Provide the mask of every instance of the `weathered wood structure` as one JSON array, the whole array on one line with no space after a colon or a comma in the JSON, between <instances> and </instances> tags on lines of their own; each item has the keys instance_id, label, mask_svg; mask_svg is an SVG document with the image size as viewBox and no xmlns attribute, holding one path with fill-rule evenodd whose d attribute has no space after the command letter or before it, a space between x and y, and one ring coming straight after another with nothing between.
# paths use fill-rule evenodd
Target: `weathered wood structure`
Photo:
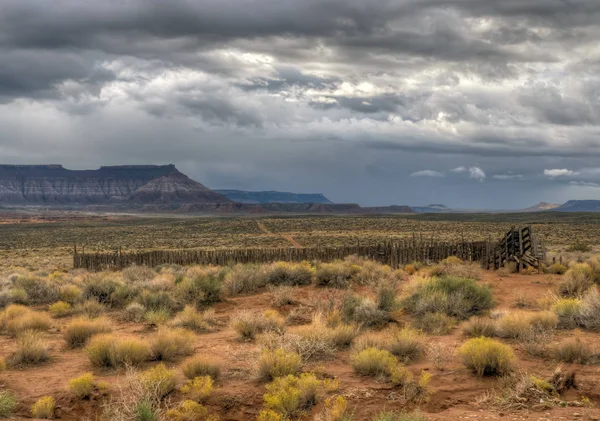
<instances>
[{"instance_id":1,"label":"weathered wood structure","mask_svg":"<svg viewBox=\"0 0 600 421\"><path fill-rule=\"evenodd\" d=\"M506 266L510 262L516 262L518 268L531 266L537 269L546 258L544 245L542 240L535 237L532 230L528 225L522 228L518 227L512 227L500 241L496 244L491 253L488 260L488 267L495 269Z\"/></svg>"},{"instance_id":2,"label":"weathered wood structure","mask_svg":"<svg viewBox=\"0 0 600 421\"><path fill-rule=\"evenodd\" d=\"M75 246L73 258L73 268L82 268L92 271L119 270L132 265L156 266L166 264L189 265L227 265L241 263L269 263L279 261L291 262L312 261L328 262L354 255L371 259L394 268L398 268L417 261L435 263L453 255L464 261L477 262L487 269L491 268L496 269L514 260L521 265L539 267L540 263L545 257L542 244L533 235L529 226L522 229L512 228L498 244L486 241L441 242L419 239L415 236L411 239L403 241L392 241L375 245L351 245L339 247L273 248L221 249L202 249L166 250L124 252L119 248L111 253L86 253L84 248L79 252Z\"/></svg>"}]
</instances>

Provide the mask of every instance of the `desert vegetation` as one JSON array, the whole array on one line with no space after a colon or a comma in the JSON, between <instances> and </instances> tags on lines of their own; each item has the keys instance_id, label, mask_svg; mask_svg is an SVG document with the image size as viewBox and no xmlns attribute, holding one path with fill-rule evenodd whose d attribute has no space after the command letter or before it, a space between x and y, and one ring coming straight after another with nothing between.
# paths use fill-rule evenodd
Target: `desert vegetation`
<instances>
[{"instance_id":1,"label":"desert vegetation","mask_svg":"<svg viewBox=\"0 0 600 421\"><path fill-rule=\"evenodd\" d=\"M397 269L355 256L336 261L185 267L174 265L128 268L122 271L91 273L41 259L24 266L16 263L32 255L27 251L20 257L11 252L0 268L0 339L2 343L0 381L0 417L77 420L90 413L98 420L180 420L255 419L264 421L310 419L325 421L375 420L411 421L457 419L463 414L528 409L542 402L551 420L596 409L600 350L596 345L600 328L600 262L587 251L573 250L561 263L550 263L539 273L487 272L474 264L452 257L440 262L415 262ZM189 247L201 240L213 247L286 245L281 236L266 237L253 220L219 221L168 221L150 218L128 224L117 221L107 225L85 223L89 233L100 233L107 248L119 239L112 228L130 226L133 243L172 247ZM261 219L272 232L289 234L301 244L337 245L351 240L353 233L338 217ZM361 241L379 241L387 229L407 237L411 223L453 237L445 221L391 218L349 218L356 222ZM80 229L60 224L49 231L61 233L57 239L41 238L39 248L53 247L66 238L82 238ZM31 234L25 229L20 233L11 231L0 241L27 242ZM477 222L468 228L486 235L497 229L493 223ZM557 243L565 251L574 239ZM177 243L172 233L185 233ZM456 394L458 398L450 403L445 397Z\"/></svg>"}]
</instances>

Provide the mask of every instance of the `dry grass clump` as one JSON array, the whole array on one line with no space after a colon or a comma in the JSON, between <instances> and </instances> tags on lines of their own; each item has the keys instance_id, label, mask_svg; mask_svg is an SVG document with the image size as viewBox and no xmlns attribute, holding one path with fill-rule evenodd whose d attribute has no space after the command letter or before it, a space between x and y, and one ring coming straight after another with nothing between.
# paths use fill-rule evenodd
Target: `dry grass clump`
<instances>
[{"instance_id":1,"label":"dry grass clump","mask_svg":"<svg viewBox=\"0 0 600 421\"><path fill-rule=\"evenodd\" d=\"M379 308L377 303L367 298L362 298L353 293L346 293L342 298L339 310L342 320L347 323L354 323L366 327L378 327L383 326L391 320L389 313Z\"/></svg>"},{"instance_id":2,"label":"dry grass clump","mask_svg":"<svg viewBox=\"0 0 600 421\"><path fill-rule=\"evenodd\" d=\"M391 338L389 334L382 332L368 332L363 334L356 339L354 343L353 348L357 353L365 349L369 348L373 348L385 350L389 350L390 346Z\"/></svg>"},{"instance_id":3,"label":"dry grass clump","mask_svg":"<svg viewBox=\"0 0 600 421\"><path fill-rule=\"evenodd\" d=\"M82 290L78 286L70 284L62 285L59 290L59 296L60 300L68 303L72 305L76 304L80 300L82 296Z\"/></svg>"},{"instance_id":4,"label":"dry grass clump","mask_svg":"<svg viewBox=\"0 0 600 421\"><path fill-rule=\"evenodd\" d=\"M382 280L375 286L376 300L377 308L386 312L391 312L397 309L398 306L396 301L396 297L398 286L398 282L395 280Z\"/></svg>"},{"instance_id":5,"label":"dry grass clump","mask_svg":"<svg viewBox=\"0 0 600 421\"><path fill-rule=\"evenodd\" d=\"M139 323L143 321L145 314L146 310L144 306L139 303L135 302L127 305L122 312L120 317L123 321Z\"/></svg>"},{"instance_id":6,"label":"dry grass clump","mask_svg":"<svg viewBox=\"0 0 600 421\"><path fill-rule=\"evenodd\" d=\"M247 265L237 264L224 276L222 287L224 293L228 296L233 296L255 293L267 285L266 269L263 265L245 264Z\"/></svg>"},{"instance_id":7,"label":"dry grass clump","mask_svg":"<svg viewBox=\"0 0 600 421\"><path fill-rule=\"evenodd\" d=\"M257 368L258 378L263 381L269 381L275 378L290 375L295 375L300 371L301 363L301 357L297 353L285 351L284 349L269 350L263 350L259 359Z\"/></svg>"},{"instance_id":8,"label":"dry grass clump","mask_svg":"<svg viewBox=\"0 0 600 421\"><path fill-rule=\"evenodd\" d=\"M370 421L428 421L425 415L419 412L410 413L408 412L383 411L374 416Z\"/></svg>"},{"instance_id":9,"label":"dry grass clump","mask_svg":"<svg viewBox=\"0 0 600 421\"><path fill-rule=\"evenodd\" d=\"M52 319L46 314L32 311L28 309L27 311L15 317L10 318L10 313L6 314L3 323L7 332L14 337L26 331L39 331L41 332L49 330L52 325Z\"/></svg>"},{"instance_id":10,"label":"dry grass clump","mask_svg":"<svg viewBox=\"0 0 600 421\"><path fill-rule=\"evenodd\" d=\"M468 321L464 326L463 331L467 336L476 337L492 337L496 336L496 324L494 320L488 318L482 317L475 317Z\"/></svg>"},{"instance_id":11,"label":"dry grass clump","mask_svg":"<svg viewBox=\"0 0 600 421\"><path fill-rule=\"evenodd\" d=\"M403 308L410 313L419 316L428 313L443 313L449 316L464 319L488 309L493 306L492 292L489 286L478 285L474 280L466 278L446 276L439 278L433 278L422 280L414 280L410 287L414 292L402 301Z\"/></svg>"},{"instance_id":12,"label":"dry grass clump","mask_svg":"<svg viewBox=\"0 0 600 421\"><path fill-rule=\"evenodd\" d=\"M485 394L478 402L482 404L489 404L501 410L512 410L527 409L537 405L544 405L553 406L559 403L557 396L557 390L555 385L534 375L524 373L516 375L509 375L499 379L500 387L493 391Z\"/></svg>"},{"instance_id":13,"label":"dry grass clump","mask_svg":"<svg viewBox=\"0 0 600 421\"><path fill-rule=\"evenodd\" d=\"M182 281L177 284L177 293L183 302L199 306L203 304L208 304L217 302L221 300L221 292L223 280L227 273L227 269L216 267L195 267L192 271L188 271L188 275Z\"/></svg>"},{"instance_id":14,"label":"dry grass clump","mask_svg":"<svg viewBox=\"0 0 600 421\"><path fill-rule=\"evenodd\" d=\"M167 308L161 308L153 310L149 310L144 313L144 319L145 323L152 327L156 327L161 326L167 323L171 318L171 310Z\"/></svg>"},{"instance_id":15,"label":"dry grass clump","mask_svg":"<svg viewBox=\"0 0 600 421\"><path fill-rule=\"evenodd\" d=\"M426 313L417 317L411 322L411 326L416 329L421 330L429 334L436 335L446 335L450 333L457 323L455 318L443 313L438 312L434 313Z\"/></svg>"},{"instance_id":16,"label":"dry grass clump","mask_svg":"<svg viewBox=\"0 0 600 421\"><path fill-rule=\"evenodd\" d=\"M138 374L138 379L142 387L159 397L164 397L175 390L177 382L176 380L177 376L173 370L168 370L164 364L160 363L154 367L148 369Z\"/></svg>"},{"instance_id":17,"label":"dry grass clump","mask_svg":"<svg viewBox=\"0 0 600 421\"><path fill-rule=\"evenodd\" d=\"M0 418L8 418L12 417L12 414L17 404L17 401L10 391L6 390L0 390Z\"/></svg>"},{"instance_id":18,"label":"dry grass clump","mask_svg":"<svg viewBox=\"0 0 600 421\"><path fill-rule=\"evenodd\" d=\"M184 329L161 329L150 339L150 352L152 360L167 361L173 361L183 357L191 355L194 351L195 335L189 331Z\"/></svg>"},{"instance_id":19,"label":"dry grass clump","mask_svg":"<svg viewBox=\"0 0 600 421\"><path fill-rule=\"evenodd\" d=\"M582 299L582 306L580 312L580 324L587 329L594 331L600 331L600 292L595 288L589 291Z\"/></svg>"},{"instance_id":20,"label":"dry grass clump","mask_svg":"<svg viewBox=\"0 0 600 421\"><path fill-rule=\"evenodd\" d=\"M596 348L582 341L580 337L574 337L576 338L569 339L557 345L552 348L552 354L558 361L566 363L586 364L594 364L600 361L600 354Z\"/></svg>"},{"instance_id":21,"label":"dry grass clump","mask_svg":"<svg viewBox=\"0 0 600 421\"><path fill-rule=\"evenodd\" d=\"M94 318L99 317L106 312L106 306L102 304L97 301L92 299L93 300L88 300L76 305L75 310L76 313L80 314L89 318Z\"/></svg>"},{"instance_id":22,"label":"dry grass clump","mask_svg":"<svg viewBox=\"0 0 600 421\"><path fill-rule=\"evenodd\" d=\"M323 263L318 265L314 277L316 286L339 288L341 289L348 288L351 284L354 275L360 271L360 266L350 264L344 261L338 261L330 263Z\"/></svg>"},{"instance_id":23,"label":"dry grass clump","mask_svg":"<svg viewBox=\"0 0 600 421\"><path fill-rule=\"evenodd\" d=\"M550 311L534 312L532 313L519 311L515 311L507 314L503 317L497 320L496 325L496 336L503 338L517 339L525 337L530 331L539 332L553 331L558 325L559 320L557 315Z\"/></svg>"},{"instance_id":24,"label":"dry grass clump","mask_svg":"<svg viewBox=\"0 0 600 421\"><path fill-rule=\"evenodd\" d=\"M216 364L215 364L211 358L205 356L197 355L185 361L184 362L181 367L184 374L190 380L197 377L210 376L214 381L218 381L221 373L220 367Z\"/></svg>"},{"instance_id":25,"label":"dry grass clump","mask_svg":"<svg viewBox=\"0 0 600 421\"><path fill-rule=\"evenodd\" d=\"M547 273L559 275L561 275L565 274L568 269L567 267L559 263L554 263L546 269Z\"/></svg>"},{"instance_id":26,"label":"dry grass clump","mask_svg":"<svg viewBox=\"0 0 600 421\"><path fill-rule=\"evenodd\" d=\"M480 376L489 375L497 376L507 374L511 369L512 362L514 359L514 354L512 350L509 346L490 338L481 337L469 340L458 349L458 353L463 360L464 365L475 373Z\"/></svg>"},{"instance_id":27,"label":"dry grass clump","mask_svg":"<svg viewBox=\"0 0 600 421\"><path fill-rule=\"evenodd\" d=\"M398 330L394 330L391 332L389 344L389 351L405 363L417 361L421 358L425 350L425 338L418 331L411 329L406 328Z\"/></svg>"},{"instance_id":28,"label":"dry grass clump","mask_svg":"<svg viewBox=\"0 0 600 421\"><path fill-rule=\"evenodd\" d=\"M69 348L75 348L84 346L92 336L99 334L111 332L111 325L106 319L101 318L93 320L83 319L72 320L64 329L63 336Z\"/></svg>"},{"instance_id":29,"label":"dry grass clump","mask_svg":"<svg viewBox=\"0 0 600 421\"><path fill-rule=\"evenodd\" d=\"M272 331L283 332L285 325L285 319L277 312L273 310L268 310L263 313L257 313L249 311L240 311L232 316L231 323L232 328L238 333L240 339L249 340L254 340L258 334Z\"/></svg>"},{"instance_id":30,"label":"dry grass clump","mask_svg":"<svg viewBox=\"0 0 600 421\"><path fill-rule=\"evenodd\" d=\"M44 396L34 403L31 408L31 413L34 418L45 419L51 419L54 417L55 405L55 399L51 396Z\"/></svg>"},{"instance_id":31,"label":"dry grass clump","mask_svg":"<svg viewBox=\"0 0 600 421\"><path fill-rule=\"evenodd\" d=\"M217 321L214 310L210 309L200 312L196 310L193 306L186 306L183 311L178 314L173 322L173 325L191 330L199 333L208 332L215 329Z\"/></svg>"},{"instance_id":32,"label":"dry grass clump","mask_svg":"<svg viewBox=\"0 0 600 421\"><path fill-rule=\"evenodd\" d=\"M293 286L308 285L312 283L315 268L307 261L300 263L276 262L265 267L266 271L266 279L268 284L277 285L291 285Z\"/></svg>"},{"instance_id":33,"label":"dry grass clump","mask_svg":"<svg viewBox=\"0 0 600 421\"><path fill-rule=\"evenodd\" d=\"M14 283L14 288L25 291L27 299L27 303L35 305L42 304L49 304L58 300L59 296L59 287L57 283L45 278L29 276L19 276Z\"/></svg>"},{"instance_id":34,"label":"dry grass clump","mask_svg":"<svg viewBox=\"0 0 600 421\"><path fill-rule=\"evenodd\" d=\"M586 263L578 263L571 266L563 276L557 287L559 295L565 297L580 297L592 287L594 283L594 275L591 267Z\"/></svg>"},{"instance_id":35,"label":"dry grass clump","mask_svg":"<svg viewBox=\"0 0 600 421\"><path fill-rule=\"evenodd\" d=\"M145 285L154 279L157 274L154 270L146 266L136 266L135 265L123 269L121 273L124 279L130 283L134 284L138 284Z\"/></svg>"},{"instance_id":36,"label":"dry grass clump","mask_svg":"<svg viewBox=\"0 0 600 421\"><path fill-rule=\"evenodd\" d=\"M7 362L11 366L22 366L39 364L49 360L49 349L47 344L43 340L39 332L31 331L26 331L17 336L17 347L14 353L9 358Z\"/></svg>"},{"instance_id":37,"label":"dry grass clump","mask_svg":"<svg viewBox=\"0 0 600 421\"><path fill-rule=\"evenodd\" d=\"M280 286L271 287L270 290L272 293L272 301L274 307L281 307L295 303L294 302L293 295L296 288L289 286L284 285Z\"/></svg>"},{"instance_id":38,"label":"dry grass clump","mask_svg":"<svg viewBox=\"0 0 600 421\"><path fill-rule=\"evenodd\" d=\"M291 375L274 379L274 381L266 386L267 393L264 396L265 407L270 411L284 419L289 419L300 415L316 404L318 400L318 389L321 383L312 373L304 373L299 376L295 376ZM275 418L265 418L265 415L261 414L263 420L273 419Z\"/></svg>"},{"instance_id":39,"label":"dry grass clump","mask_svg":"<svg viewBox=\"0 0 600 421\"><path fill-rule=\"evenodd\" d=\"M108 334L93 336L85 350L93 366L99 367L116 368L121 367L138 365L150 359L150 348L145 342L132 338L121 338Z\"/></svg>"}]
</instances>

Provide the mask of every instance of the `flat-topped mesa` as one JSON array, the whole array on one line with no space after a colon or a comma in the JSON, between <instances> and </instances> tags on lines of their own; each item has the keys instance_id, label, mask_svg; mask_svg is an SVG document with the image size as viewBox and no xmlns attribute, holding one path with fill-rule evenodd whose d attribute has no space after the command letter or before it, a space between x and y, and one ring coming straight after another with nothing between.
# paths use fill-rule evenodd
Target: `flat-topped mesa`
<instances>
[{"instance_id":1,"label":"flat-topped mesa","mask_svg":"<svg viewBox=\"0 0 600 421\"><path fill-rule=\"evenodd\" d=\"M230 200L219 194L214 192L178 171L173 164L167 165L141 165L103 166L96 170L69 170L60 165L0 165L0 204L63 205L109 204L114 203L134 203L138 204L160 202L197 203L230 203Z\"/></svg>"}]
</instances>

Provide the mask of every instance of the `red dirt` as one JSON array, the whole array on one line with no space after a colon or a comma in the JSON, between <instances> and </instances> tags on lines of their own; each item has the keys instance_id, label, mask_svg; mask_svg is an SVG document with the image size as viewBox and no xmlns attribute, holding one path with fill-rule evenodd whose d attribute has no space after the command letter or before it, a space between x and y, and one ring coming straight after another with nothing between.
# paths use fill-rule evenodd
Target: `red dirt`
<instances>
[{"instance_id":1,"label":"red dirt","mask_svg":"<svg viewBox=\"0 0 600 421\"><path fill-rule=\"evenodd\" d=\"M57 328L46 335L52 345L51 362L22 370L10 369L0 375L0 380L19 398L18 419L28 419L30 407L39 397L50 394L57 398L57 418L64 420L92 420L100 412L101 400L97 397L90 400L78 401L71 398L67 390L68 380L91 370L102 380L109 381L112 391L123 378L122 371L103 371L92 369L83 350L65 350L60 330L69 320L59 318L56 323ZM497 411L490 408L477 406L476 401L485 391L493 388L497 381L490 378L477 378L465 369L454 355L444 371L437 370L425 359L408 367L416 376L424 369L432 374L431 384L433 391L430 401L420 408L430 420L600 420L600 408L574 407L506 412ZM239 342L231 328L225 327L218 332L197 335L196 352L212 357L221 365L223 374L218 387L206 405L218 413L222 421L254 420L261 408L264 385L252 378L252 365L258 354L257 344ZM405 408L399 392L388 384L354 374L349 361L349 352L340 352L335 359L318 364L327 374L339 380L341 394L346 396L350 407L354 412L354 420L365 420L381 410L399 410ZM550 290L554 277L546 275L514 275L502 278L493 273L486 273L484 281L492 285L498 309L511 309L519 298L529 300L533 305ZM587 366L573 365L564 367L576 370L578 387L562 398L579 401L583 396L600 405L600 366ZM229 299L215 306L217 315L226 321L235 309L266 309L272 304L272 293L265 292L257 295ZM533 373L549 379L557 363L532 358L526 355L520 343L511 343L518 357L517 367L519 371ZM136 324L115 322L116 334L148 338L153 334ZM433 341L454 347L466 340L459 325L450 336L428 337ZM294 298L300 303L309 306L311 294L323 292L307 286L298 290ZM0 337L0 353L6 358L14 347L14 339ZM574 335L574 331L558 331L556 341ZM599 336L582 332L583 339L597 342ZM312 412L314 417L321 409L320 404ZM172 368L178 364L167 364Z\"/></svg>"}]
</instances>

